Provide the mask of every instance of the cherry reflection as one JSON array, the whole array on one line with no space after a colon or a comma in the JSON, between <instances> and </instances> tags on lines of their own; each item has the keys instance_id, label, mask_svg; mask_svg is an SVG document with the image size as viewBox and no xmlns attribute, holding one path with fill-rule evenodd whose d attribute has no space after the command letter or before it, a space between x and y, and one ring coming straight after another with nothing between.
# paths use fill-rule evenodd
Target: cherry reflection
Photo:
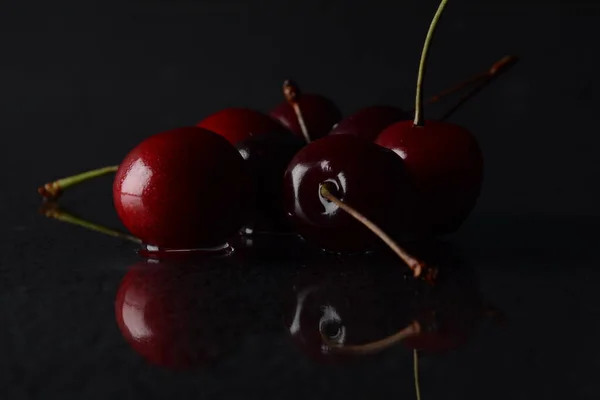
<instances>
[{"instance_id":1,"label":"cherry reflection","mask_svg":"<svg viewBox=\"0 0 600 400\"><path fill-rule=\"evenodd\" d=\"M229 323L228 314L239 312L236 308L235 293L230 288L230 276L237 272L231 262L230 257L214 257L201 261L196 260L193 264L173 261L146 260L141 261L130 268L122 280L116 296L115 309L117 325L125 339L133 349L151 363L169 368L180 369L197 368L214 360L233 344L240 328Z\"/></svg>"},{"instance_id":2,"label":"cherry reflection","mask_svg":"<svg viewBox=\"0 0 600 400\"><path fill-rule=\"evenodd\" d=\"M345 258L316 262L306 266L297 276L293 288L292 303L286 309L285 318L286 328L296 344L310 357L320 362L345 362L360 356L375 354L397 344L426 355L454 350L466 345L486 316L497 313L484 299L480 291L474 270L459 248L448 242L431 242L407 246L411 253L440 269L435 285L412 279L392 255Z\"/></svg>"}]
</instances>

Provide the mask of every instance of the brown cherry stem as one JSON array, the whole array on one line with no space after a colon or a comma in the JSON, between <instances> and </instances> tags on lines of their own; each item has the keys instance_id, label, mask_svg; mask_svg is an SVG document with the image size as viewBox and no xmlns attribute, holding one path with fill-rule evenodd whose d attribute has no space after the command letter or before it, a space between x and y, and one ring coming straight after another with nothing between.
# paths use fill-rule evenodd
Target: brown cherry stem
<instances>
[{"instance_id":1,"label":"brown cherry stem","mask_svg":"<svg viewBox=\"0 0 600 400\"><path fill-rule=\"evenodd\" d=\"M493 65L491 69L488 72L485 80L470 91L460 98L461 99L438 120L442 121L447 120L451 116L467 102L492 82L499 76L507 71L518 62L519 59L515 56L507 56Z\"/></svg>"},{"instance_id":2,"label":"brown cherry stem","mask_svg":"<svg viewBox=\"0 0 600 400\"><path fill-rule=\"evenodd\" d=\"M139 238L101 225L84 220L69 213L61 209L59 205L53 202L49 202L44 204L39 211L47 217L52 218L75 225L97 232L133 242L140 245L142 242Z\"/></svg>"},{"instance_id":3,"label":"brown cherry stem","mask_svg":"<svg viewBox=\"0 0 600 400\"><path fill-rule=\"evenodd\" d=\"M309 143L311 142L310 136L303 116L302 111L298 103L298 100L301 95L300 89L294 81L290 80L285 80L283 84L283 92L285 97L288 102L292 107L295 113L303 135L306 142Z\"/></svg>"},{"instance_id":4,"label":"brown cherry stem","mask_svg":"<svg viewBox=\"0 0 600 400\"><path fill-rule=\"evenodd\" d=\"M118 170L118 165L109 166L85 172L65 178L60 179L46 184L38 189L38 193L44 198L48 200L54 200L60 197L63 192L70 187L95 178L109 174L114 173Z\"/></svg>"},{"instance_id":5,"label":"brown cherry stem","mask_svg":"<svg viewBox=\"0 0 600 400\"><path fill-rule=\"evenodd\" d=\"M415 115L413 123L414 126L424 126L424 113L423 109L424 107L422 95L423 91L423 84L429 51L430 46L439 20L444 10L448 0L442 0L433 18L428 31L426 37L420 60L417 81L415 104Z\"/></svg>"},{"instance_id":6,"label":"brown cherry stem","mask_svg":"<svg viewBox=\"0 0 600 400\"><path fill-rule=\"evenodd\" d=\"M342 201L331 193L336 190L331 184L326 182L320 185L320 194L326 199L334 203L339 207L361 223L376 235L393 251L399 256L413 272L415 278L422 276L424 268L427 273L426 278L431 279L435 274L434 269L429 268L421 261L412 256L402 248L388 235L384 231L362 214L352 207Z\"/></svg>"},{"instance_id":7,"label":"brown cherry stem","mask_svg":"<svg viewBox=\"0 0 600 400\"><path fill-rule=\"evenodd\" d=\"M507 71L519 59L514 56L506 56L493 64L489 69L470 78L464 80L427 99L424 103L424 105L428 105L436 103L446 97L474 84L487 85L490 77L499 75ZM413 113L414 109L410 111Z\"/></svg>"}]
</instances>

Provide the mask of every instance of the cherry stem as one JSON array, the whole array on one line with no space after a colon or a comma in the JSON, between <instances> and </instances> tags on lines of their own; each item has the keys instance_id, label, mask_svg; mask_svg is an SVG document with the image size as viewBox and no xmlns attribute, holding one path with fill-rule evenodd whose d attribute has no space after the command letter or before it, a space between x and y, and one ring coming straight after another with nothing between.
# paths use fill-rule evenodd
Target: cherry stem
<instances>
[{"instance_id":1,"label":"cherry stem","mask_svg":"<svg viewBox=\"0 0 600 400\"><path fill-rule=\"evenodd\" d=\"M307 143L311 142L310 136L307 127L300 107L298 103L298 100L302 93L298 85L294 81L290 80L285 80L283 84L283 92L285 97L288 102L292 107L295 113L304 138Z\"/></svg>"},{"instance_id":2,"label":"cherry stem","mask_svg":"<svg viewBox=\"0 0 600 400\"><path fill-rule=\"evenodd\" d=\"M487 73L485 80L459 99L460 100L439 119L441 121L445 121L451 116L467 102L492 82L499 76L507 71L518 62L519 59L515 56L507 56L493 65Z\"/></svg>"},{"instance_id":3,"label":"cherry stem","mask_svg":"<svg viewBox=\"0 0 600 400\"><path fill-rule=\"evenodd\" d=\"M346 345L332 342L321 332L322 341L334 352L339 353L363 355L374 354L386 349L408 337L411 337L417 335L421 332L421 327L418 321L413 321L412 323L398 332L382 339L364 344L358 345Z\"/></svg>"},{"instance_id":4,"label":"cherry stem","mask_svg":"<svg viewBox=\"0 0 600 400\"><path fill-rule=\"evenodd\" d=\"M434 16L429 28L425 41L420 60L418 73L415 106L415 117L413 123L414 126L424 126L424 114L423 110L424 106L422 97L424 76L430 47L438 22L443 12L448 0L442 0Z\"/></svg>"},{"instance_id":5,"label":"cherry stem","mask_svg":"<svg viewBox=\"0 0 600 400\"><path fill-rule=\"evenodd\" d=\"M362 214L336 197L331 192L337 189L330 183L324 183L320 185L320 192L321 196L334 203L369 229L383 241L387 244L389 248L397 254L407 265L413 272L415 278L419 277L423 274L423 269L427 269L430 272L428 267L422 262L410 255L403 249L389 236L379 227ZM430 276L429 272L427 275Z\"/></svg>"},{"instance_id":6,"label":"cherry stem","mask_svg":"<svg viewBox=\"0 0 600 400\"><path fill-rule=\"evenodd\" d=\"M54 181L46 184L38 189L38 193L47 200L54 200L60 197L63 192L68 188L89 180L105 175L116 172L118 169L118 165L113 166L109 166L85 172L72 176Z\"/></svg>"},{"instance_id":7,"label":"cherry stem","mask_svg":"<svg viewBox=\"0 0 600 400\"><path fill-rule=\"evenodd\" d=\"M90 230L108 235L133 242L137 244L142 244L142 241L138 238L123 232L118 231L110 228L84 220L69 213L61 209L59 205L53 202L50 202L43 205L39 211L47 217L82 227Z\"/></svg>"},{"instance_id":8,"label":"cherry stem","mask_svg":"<svg viewBox=\"0 0 600 400\"><path fill-rule=\"evenodd\" d=\"M518 58L514 56L506 56L493 64L489 69L470 78L464 80L427 99L423 104L426 105L436 103L448 96L467 87L477 83L481 85L488 85L487 81L490 77L499 75L505 72L518 61ZM414 109L410 111L414 113Z\"/></svg>"},{"instance_id":9,"label":"cherry stem","mask_svg":"<svg viewBox=\"0 0 600 400\"><path fill-rule=\"evenodd\" d=\"M414 349L413 352L413 371L415 387L416 397L417 400L421 400L419 372L419 357L418 350Z\"/></svg>"}]
</instances>

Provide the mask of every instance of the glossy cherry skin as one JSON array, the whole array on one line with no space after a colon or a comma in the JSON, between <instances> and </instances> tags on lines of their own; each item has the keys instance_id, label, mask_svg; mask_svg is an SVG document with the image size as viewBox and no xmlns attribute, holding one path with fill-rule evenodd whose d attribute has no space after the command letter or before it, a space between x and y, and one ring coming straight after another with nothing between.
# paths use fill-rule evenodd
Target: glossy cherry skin
<instances>
[{"instance_id":1,"label":"glossy cherry skin","mask_svg":"<svg viewBox=\"0 0 600 400\"><path fill-rule=\"evenodd\" d=\"M256 136L267 133L282 132L286 132L286 129L274 119L260 112L251 109L241 108L228 108L219 111L205 118L197 124L197 126L214 132L226 138L232 145L237 146L239 142L246 140L250 137Z\"/></svg>"},{"instance_id":2,"label":"glossy cherry skin","mask_svg":"<svg viewBox=\"0 0 600 400\"><path fill-rule=\"evenodd\" d=\"M338 187L334 194L340 199L363 214L390 235L403 232L407 219L412 207L412 185L406 173L402 160L390 151L358 137L349 135L336 135L326 137L313 142L303 148L292 160L284 176L284 208L299 234L308 241L312 242L329 251L344 253L356 253L373 249L381 245L380 239L363 225L337 206L321 196L320 188L323 183L328 182Z\"/></svg>"},{"instance_id":3,"label":"glossy cherry skin","mask_svg":"<svg viewBox=\"0 0 600 400\"><path fill-rule=\"evenodd\" d=\"M387 127L397 122L411 119L411 116L400 108L389 106L380 106L382 105L364 108L345 118L338 123L331 131L329 135L346 134L355 135L370 141L374 141L379 134Z\"/></svg>"},{"instance_id":4,"label":"glossy cherry skin","mask_svg":"<svg viewBox=\"0 0 600 400\"><path fill-rule=\"evenodd\" d=\"M246 167L252 178L255 192L253 216L244 228L245 233L265 231L284 232L290 230L289 222L285 216L281 205L282 177L289 162L296 153L305 143L302 139L293 134L272 118L257 111L241 108L230 108L218 112L202 120L197 126L213 131L229 140L238 150L246 162Z\"/></svg>"},{"instance_id":5,"label":"glossy cherry skin","mask_svg":"<svg viewBox=\"0 0 600 400\"><path fill-rule=\"evenodd\" d=\"M298 104L301 110L310 138L314 141L327 135L331 130L333 126L341 120L342 114L336 105L330 100L323 96L316 94L302 94L298 100ZM298 119L292 106L287 101L281 103L270 111L270 116L277 120L284 126L300 137L304 139Z\"/></svg>"},{"instance_id":6,"label":"glossy cherry skin","mask_svg":"<svg viewBox=\"0 0 600 400\"><path fill-rule=\"evenodd\" d=\"M207 130L195 127L184 127L157 134L144 140L128 154L119 166L113 186L113 200L120 219L130 232L147 244L167 249L186 249L212 247L224 244L246 221L253 196L251 181L243 159L237 150L221 136Z\"/></svg>"},{"instance_id":7,"label":"glossy cherry skin","mask_svg":"<svg viewBox=\"0 0 600 400\"><path fill-rule=\"evenodd\" d=\"M269 132L263 134L250 137L237 143L236 147L246 162L247 168L252 177L255 191L255 213L251 222L243 228L248 233L255 232L286 232L292 229L291 225L285 214L282 206L283 184L283 175L289 163L294 156L305 144L303 140L290 132Z\"/></svg>"},{"instance_id":8,"label":"glossy cherry skin","mask_svg":"<svg viewBox=\"0 0 600 400\"><path fill-rule=\"evenodd\" d=\"M203 264L191 264L172 262L143 261L131 267L123 278L118 289L115 301L115 314L117 325L129 345L150 363L169 368L180 369L200 367L216 359L224 350L232 345L231 329L228 325L228 314L237 311L231 301L223 301L223 279L219 279L217 268L230 268L227 258L211 260Z\"/></svg>"},{"instance_id":9,"label":"glossy cherry skin","mask_svg":"<svg viewBox=\"0 0 600 400\"><path fill-rule=\"evenodd\" d=\"M375 143L392 150L402 158L416 186L418 200L418 204L413 215L414 219L413 228L415 233L428 236L443 235L455 232L462 224L475 206L480 193L483 177L483 157L477 141L469 131L457 125L435 121L426 121L423 127L413 126L413 121L402 121L388 127L377 138Z\"/></svg>"}]
</instances>

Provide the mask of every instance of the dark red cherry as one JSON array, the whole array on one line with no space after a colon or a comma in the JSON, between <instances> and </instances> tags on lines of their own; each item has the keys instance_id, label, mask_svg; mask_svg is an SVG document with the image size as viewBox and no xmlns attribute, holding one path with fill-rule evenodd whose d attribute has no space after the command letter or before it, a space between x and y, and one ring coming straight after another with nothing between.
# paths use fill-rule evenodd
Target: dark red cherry
<instances>
[{"instance_id":1,"label":"dark red cherry","mask_svg":"<svg viewBox=\"0 0 600 400\"><path fill-rule=\"evenodd\" d=\"M290 227L281 205L282 177L289 162L299 149L305 144L303 140L290 132L269 116L253 110L241 108L230 108L218 112L201 121L198 126L208 129L226 138L235 146L246 161L246 168L252 177L256 195L253 202L255 206L254 213L248 225L243 228L246 233L265 231L289 231Z\"/></svg>"},{"instance_id":2,"label":"dark red cherry","mask_svg":"<svg viewBox=\"0 0 600 400\"><path fill-rule=\"evenodd\" d=\"M325 249L336 252L359 252L372 249L380 244L378 237L334 203L323 197L321 190L321 185L326 184L334 190L337 197L361 213L389 234L402 232L412 205L412 189L401 159L390 151L358 137L349 135L336 135L323 138L311 143L298 152L289 165L284 176L284 208L299 234L309 241L315 243Z\"/></svg>"},{"instance_id":3,"label":"dark red cherry","mask_svg":"<svg viewBox=\"0 0 600 400\"><path fill-rule=\"evenodd\" d=\"M437 121L426 121L424 116L423 85L429 49L438 22L448 1L442 0L428 30L421 56L418 73L415 101L415 121L401 121L390 126L377 136L375 143L392 150L404 161L407 169L415 185L417 205L412 215L413 221L413 233L426 236L432 236L448 234L457 230L473 209L479 196L483 175L483 158L477 142L468 130L453 124Z\"/></svg>"},{"instance_id":4,"label":"dark red cherry","mask_svg":"<svg viewBox=\"0 0 600 400\"><path fill-rule=\"evenodd\" d=\"M227 294L226 277L222 271L231 268L226 258L216 258L201 264L189 264L169 262L143 261L131 267L121 281L115 300L115 314L117 324L123 336L132 348L149 362L164 367L179 369L199 367L214 360L239 337L239 332L233 332L227 317L230 313L239 312Z\"/></svg>"},{"instance_id":5,"label":"dark red cherry","mask_svg":"<svg viewBox=\"0 0 600 400\"><path fill-rule=\"evenodd\" d=\"M305 144L303 140L289 132L269 132L264 134L250 137L237 143L236 147L246 162L247 169L252 176L256 195L255 202L255 214L250 223L245 226L246 233L259 232L272 232L291 231L291 226L282 208L283 182L283 175L289 163L294 156Z\"/></svg>"},{"instance_id":6,"label":"dark red cherry","mask_svg":"<svg viewBox=\"0 0 600 400\"><path fill-rule=\"evenodd\" d=\"M119 166L113 186L114 203L120 219L130 232L147 244L162 248L179 249L202 248L222 245L239 230L247 218L253 192L244 161L237 150L221 136L207 130L195 127L184 127L157 134L144 140L128 154Z\"/></svg>"},{"instance_id":7,"label":"dark red cherry","mask_svg":"<svg viewBox=\"0 0 600 400\"><path fill-rule=\"evenodd\" d=\"M279 124L276 120L260 112L251 109L241 108L228 108L217 112L205 118L197 124L197 126L214 132L226 138L232 145L236 146L241 141L246 140L250 137L256 136L267 133L282 132L286 132L286 129Z\"/></svg>"},{"instance_id":8,"label":"dark red cherry","mask_svg":"<svg viewBox=\"0 0 600 400\"><path fill-rule=\"evenodd\" d=\"M410 115L398 107L380 105L364 108L345 118L338 123L331 131L329 135L348 134L358 136L367 140L372 141L386 128L396 122L413 119Z\"/></svg>"},{"instance_id":9,"label":"dark red cherry","mask_svg":"<svg viewBox=\"0 0 600 400\"><path fill-rule=\"evenodd\" d=\"M341 112L333 102L324 96L316 94L303 94L297 97L297 103L302 113L310 139L313 141L326 136L331 130L333 126L341 120L342 116ZM284 126L300 137L304 139L304 135L293 107L288 101L284 101L269 112L270 116L277 120Z\"/></svg>"},{"instance_id":10,"label":"dark red cherry","mask_svg":"<svg viewBox=\"0 0 600 400\"><path fill-rule=\"evenodd\" d=\"M412 121L403 121L389 127L378 136L375 143L392 150L402 158L415 184L418 201L413 216L414 221L413 230L420 235L442 235L455 232L466 219L474 207L479 196L483 177L483 157L476 140L468 130L457 125L444 122L426 121L424 126L414 126Z\"/></svg>"}]
</instances>

